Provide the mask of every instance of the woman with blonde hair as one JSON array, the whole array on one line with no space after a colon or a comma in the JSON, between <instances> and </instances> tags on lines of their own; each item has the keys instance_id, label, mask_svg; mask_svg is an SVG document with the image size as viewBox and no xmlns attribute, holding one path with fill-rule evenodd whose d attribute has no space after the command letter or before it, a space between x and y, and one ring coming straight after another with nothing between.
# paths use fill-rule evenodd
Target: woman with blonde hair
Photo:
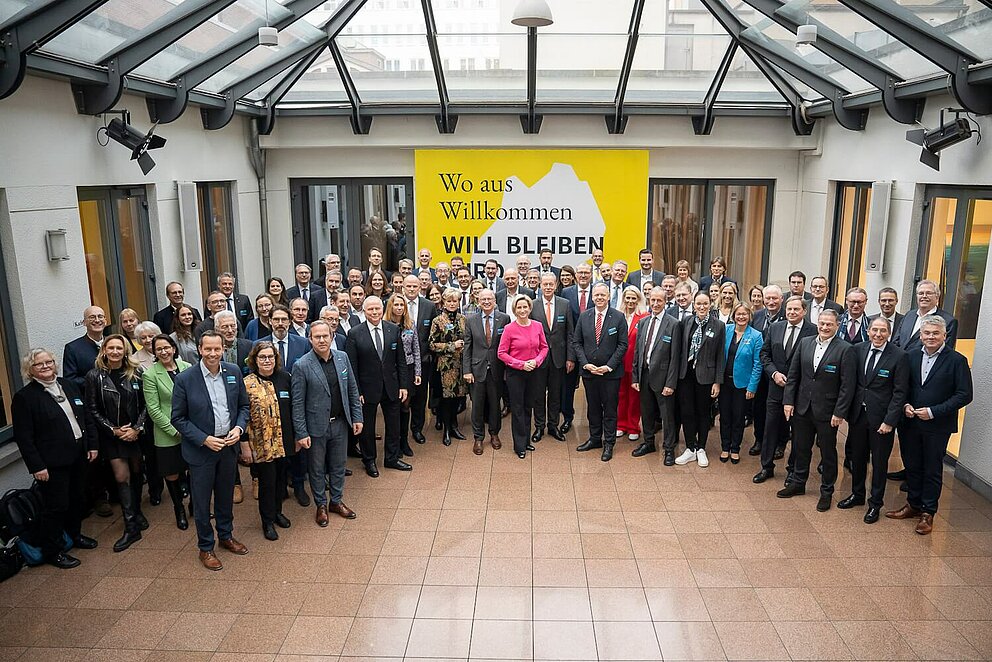
<instances>
[{"instance_id":1,"label":"woman with blonde hair","mask_svg":"<svg viewBox=\"0 0 992 662\"><path fill-rule=\"evenodd\" d=\"M140 321L139 315L134 309L128 308L123 308L118 315L118 325L121 335L128 339L128 354L139 351L142 347L137 337L136 328Z\"/></svg>"},{"instance_id":2,"label":"woman with blonde hair","mask_svg":"<svg viewBox=\"0 0 992 662\"><path fill-rule=\"evenodd\" d=\"M719 292L716 312L719 319L726 324L730 325L734 324L733 313L737 306L740 302L738 298L738 289L736 283L729 281L725 281L719 288Z\"/></svg>"},{"instance_id":3,"label":"woman with blonde hair","mask_svg":"<svg viewBox=\"0 0 992 662\"><path fill-rule=\"evenodd\" d=\"M691 268L690 264L687 260L681 259L676 264L676 273L677 283L686 283L690 288L690 292L694 294L699 288L698 283L690 277L690 272Z\"/></svg>"},{"instance_id":4,"label":"woman with blonde hair","mask_svg":"<svg viewBox=\"0 0 992 662\"><path fill-rule=\"evenodd\" d=\"M455 288L446 288L442 295L442 310L434 320L429 335L430 349L436 356L436 371L440 384L440 401L438 405L438 418L444 430L442 441L445 446L450 446L452 438L464 440L466 436L457 428L457 411L460 399L468 395L468 385L464 378L462 366L462 352L466 330L466 321L459 309L461 297L459 290Z\"/></svg>"},{"instance_id":5,"label":"woman with blonde hair","mask_svg":"<svg viewBox=\"0 0 992 662\"><path fill-rule=\"evenodd\" d=\"M422 362L420 354L420 344L414 321L410 316L407 299L400 294L393 294L386 303L385 310L385 319L398 325L401 330L401 336L407 368L407 383L400 386L412 394L414 387L421 385L422 373ZM400 414L401 450L404 455L412 457L413 451L409 444L410 402L409 396L401 405Z\"/></svg>"},{"instance_id":6,"label":"woman with blonde hair","mask_svg":"<svg viewBox=\"0 0 992 662\"><path fill-rule=\"evenodd\" d=\"M629 285L622 292L620 310L627 320L628 338L628 346L623 360L624 370L620 385L616 437L621 437L627 433L631 441L637 441L640 433L640 397L638 392L633 389L631 380L636 343L637 323L648 314L644 304L645 299L640 289Z\"/></svg>"}]
</instances>

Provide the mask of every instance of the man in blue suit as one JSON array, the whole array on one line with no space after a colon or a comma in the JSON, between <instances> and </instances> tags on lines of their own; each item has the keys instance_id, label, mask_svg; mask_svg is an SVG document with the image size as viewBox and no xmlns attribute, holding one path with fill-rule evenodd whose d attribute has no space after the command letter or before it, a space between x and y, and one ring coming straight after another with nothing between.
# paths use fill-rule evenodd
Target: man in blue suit
<instances>
[{"instance_id":1,"label":"man in blue suit","mask_svg":"<svg viewBox=\"0 0 992 662\"><path fill-rule=\"evenodd\" d=\"M201 563L210 570L222 570L222 564L214 553L215 537L210 521L210 504L213 497L217 534L221 546L234 554L248 554L247 547L233 538L233 500L237 459L236 447L246 427L249 414L249 402L240 369L236 366L222 361L224 345L221 335L209 329L199 339L200 363L176 376L173 393L171 423L180 432L182 456L189 466L191 490Z\"/></svg>"},{"instance_id":2,"label":"man in blue suit","mask_svg":"<svg viewBox=\"0 0 992 662\"><path fill-rule=\"evenodd\" d=\"M267 341L272 343L279 354L286 370L291 372L295 363L311 349L311 342L303 337L289 332L290 324L290 312L285 306L276 304L269 317L272 328L272 334L261 339L257 342Z\"/></svg>"}]
</instances>

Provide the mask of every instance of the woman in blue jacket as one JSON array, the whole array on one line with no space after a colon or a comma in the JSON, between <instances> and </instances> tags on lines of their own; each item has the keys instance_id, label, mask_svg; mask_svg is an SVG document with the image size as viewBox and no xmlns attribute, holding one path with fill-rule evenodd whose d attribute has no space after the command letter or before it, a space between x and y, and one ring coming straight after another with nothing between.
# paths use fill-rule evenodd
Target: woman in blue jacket
<instances>
[{"instance_id":1,"label":"woman in blue jacket","mask_svg":"<svg viewBox=\"0 0 992 662\"><path fill-rule=\"evenodd\" d=\"M722 447L720 461L736 464L740 461L740 450L745 426L746 402L754 398L762 371L759 355L763 342L762 334L750 326L752 312L748 304L740 303L732 310L733 332L729 328L725 338L725 350L726 362L724 384L719 396L720 428Z\"/></svg>"}]
</instances>

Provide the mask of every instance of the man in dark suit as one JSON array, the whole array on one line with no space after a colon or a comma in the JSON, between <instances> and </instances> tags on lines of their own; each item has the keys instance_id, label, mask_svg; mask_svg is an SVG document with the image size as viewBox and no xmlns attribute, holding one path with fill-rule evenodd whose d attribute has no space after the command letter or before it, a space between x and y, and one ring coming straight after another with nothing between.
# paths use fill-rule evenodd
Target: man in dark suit
<instances>
[{"instance_id":1,"label":"man in dark suit","mask_svg":"<svg viewBox=\"0 0 992 662\"><path fill-rule=\"evenodd\" d=\"M877 315L871 316L871 319L882 317L889 321L893 336L899 330L904 314L897 312L898 300L898 294L894 288L888 287L883 287L878 294L878 300L880 311Z\"/></svg>"},{"instance_id":2,"label":"man in dark suit","mask_svg":"<svg viewBox=\"0 0 992 662\"><path fill-rule=\"evenodd\" d=\"M640 249L638 257L640 265L640 270L633 272L627 276L627 282L641 290L644 283L649 280L656 286L660 286L665 276L664 272L655 270L653 254L648 248Z\"/></svg>"},{"instance_id":3,"label":"man in dark suit","mask_svg":"<svg viewBox=\"0 0 992 662\"><path fill-rule=\"evenodd\" d=\"M309 305L312 296L321 290L321 287L312 281L312 271L309 265L302 263L296 266L294 275L296 284L287 290L286 295L288 300L299 298L303 299Z\"/></svg>"},{"instance_id":4,"label":"man in dark suit","mask_svg":"<svg viewBox=\"0 0 992 662\"><path fill-rule=\"evenodd\" d=\"M584 262L575 266L576 284L562 289L561 295L569 304L570 315L572 319L573 331L580 314L593 305L591 295L592 267ZM575 393L578 389L580 374L579 369L566 372L562 387L561 410L563 421L558 430L564 435L571 430L575 412L574 401Z\"/></svg>"},{"instance_id":5,"label":"man in dark suit","mask_svg":"<svg viewBox=\"0 0 992 662\"><path fill-rule=\"evenodd\" d=\"M909 382L909 365L906 353L888 340L891 336L890 323L885 319L871 320L868 332L870 341L856 345L858 382L848 429L852 478L852 494L838 503L838 508L846 509L865 504L866 498L865 487L869 454L872 466L871 494L864 518L865 523L872 524L878 521L884 498L887 467L893 444L895 427L903 418Z\"/></svg>"},{"instance_id":6,"label":"man in dark suit","mask_svg":"<svg viewBox=\"0 0 992 662\"><path fill-rule=\"evenodd\" d=\"M418 266L412 271L413 275L419 276L422 271L430 272L431 280L435 282L437 281L437 277L435 269L430 266L432 258L432 254L430 250L423 247L418 253Z\"/></svg>"},{"instance_id":7,"label":"man in dark suit","mask_svg":"<svg viewBox=\"0 0 992 662\"><path fill-rule=\"evenodd\" d=\"M812 299L812 294L805 290L806 282L806 276L804 272L797 270L789 274L789 296L799 296L808 301Z\"/></svg>"},{"instance_id":8,"label":"man in dark suit","mask_svg":"<svg viewBox=\"0 0 992 662\"><path fill-rule=\"evenodd\" d=\"M496 357L503 329L510 321L509 316L497 310L495 296L492 290L487 288L480 291L477 297L480 313L469 315L466 320L466 336L462 353L463 375L470 386L472 402L472 423L474 439L473 454L482 455L486 428L488 425L490 446L495 450L502 448L499 434L501 427L500 401L503 388L504 364Z\"/></svg>"},{"instance_id":9,"label":"man in dark suit","mask_svg":"<svg viewBox=\"0 0 992 662\"><path fill-rule=\"evenodd\" d=\"M772 324L785 319L785 311L783 307L783 294L781 288L777 285L772 284L763 288L763 296L764 308L753 315L751 326L763 334L767 333ZM762 444L765 433L769 387L767 376L763 372L755 396L749 403L752 410L752 420L754 427L754 443L749 450L749 455L754 456L761 454Z\"/></svg>"},{"instance_id":10,"label":"man in dark suit","mask_svg":"<svg viewBox=\"0 0 992 662\"><path fill-rule=\"evenodd\" d=\"M309 476L316 506L315 521L321 527L327 527L329 511L347 519L354 519L357 515L343 503L344 482L346 474L345 466L349 434L360 434L363 429L363 416L356 376L346 353L330 347L333 331L325 321L315 321L312 336L314 348L294 365L292 381L293 424L297 444L309 455ZM330 477L330 506L325 492L325 475Z\"/></svg>"},{"instance_id":11,"label":"man in dark suit","mask_svg":"<svg viewBox=\"0 0 992 662\"><path fill-rule=\"evenodd\" d=\"M506 288L503 278L499 276L499 263L494 259L486 259L482 280L485 287L493 291L494 294Z\"/></svg>"},{"instance_id":12,"label":"man in dark suit","mask_svg":"<svg viewBox=\"0 0 992 662\"><path fill-rule=\"evenodd\" d=\"M626 321L622 313L609 305L610 287L604 283L597 283L593 288L592 296L594 305L580 315L572 337L573 352L577 363L581 368L588 406L589 439L575 449L580 452L603 448L601 460L605 462L612 459L616 433L620 382L623 372L623 358L628 345Z\"/></svg>"},{"instance_id":13,"label":"man in dark suit","mask_svg":"<svg viewBox=\"0 0 992 662\"><path fill-rule=\"evenodd\" d=\"M230 272L224 272L217 277L217 290L223 294L225 301L225 309L234 313L241 328L243 329L247 328L248 322L254 318L254 314L251 302L248 296L235 291L235 278ZM204 309L208 308L205 300Z\"/></svg>"},{"instance_id":14,"label":"man in dark suit","mask_svg":"<svg viewBox=\"0 0 992 662\"><path fill-rule=\"evenodd\" d=\"M638 323L635 352L632 370L632 386L640 395L643 442L631 452L633 457L640 457L656 451L655 436L660 421L662 427L664 458L665 467L674 465L674 451L678 437L678 431L676 426L674 393L678 382L682 348L681 325L671 316L665 314L666 297L663 289L657 285L649 295L650 315L641 319Z\"/></svg>"},{"instance_id":15,"label":"man in dark suit","mask_svg":"<svg viewBox=\"0 0 992 662\"><path fill-rule=\"evenodd\" d=\"M166 287L166 295L169 301L169 305L155 313L152 320L160 329L165 335L173 332L173 323L176 312L180 306L184 304L184 287L180 282L172 281ZM194 307L190 306L192 309L194 317L194 326L202 320L200 312Z\"/></svg>"},{"instance_id":16,"label":"man in dark suit","mask_svg":"<svg viewBox=\"0 0 992 662\"><path fill-rule=\"evenodd\" d=\"M215 331L221 335L224 347L223 357L226 362L236 365L243 375L247 375L248 371L247 358L253 347L253 342L247 339L238 337L237 319L231 311L223 310L214 315Z\"/></svg>"},{"instance_id":17,"label":"man in dark suit","mask_svg":"<svg viewBox=\"0 0 992 662\"><path fill-rule=\"evenodd\" d=\"M626 279L628 266L625 260L617 260L610 266L610 271L611 277L608 284L610 290L609 299L610 306L619 310L622 304L623 291L628 285Z\"/></svg>"},{"instance_id":18,"label":"man in dark suit","mask_svg":"<svg viewBox=\"0 0 992 662\"><path fill-rule=\"evenodd\" d=\"M309 314L309 304L300 297L289 300L290 322L289 333L300 337L307 338L309 334L309 326L308 322Z\"/></svg>"},{"instance_id":19,"label":"man in dark suit","mask_svg":"<svg viewBox=\"0 0 992 662\"><path fill-rule=\"evenodd\" d=\"M272 326L272 335L260 338L259 342L265 341L273 343L276 351L280 356L283 368L290 372L297 361L312 349L310 341L303 337L289 332L290 322L290 315L288 309L284 306L277 304L273 308L270 318L270 322Z\"/></svg>"},{"instance_id":20,"label":"man in dark suit","mask_svg":"<svg viewBox=\"0 0 992 662\"><path fill-rule=\"evenodd\" d=\"M343 276L339 270L329 270L325 276L324 280L325 286L312 294L309 303L309 312L308 321L311 322L319 318L320 310L325 306L330 305L334 305L341 290Z\"/></svg>"},{"instance_id":21,"label":"man in dark suit","mask_svg":"<svg viewBox=\"0 0 992 662\"><path fill-rule=\"evenodd\" d=\"M950 436L958 430L958 416L960 410L973 400L972 374L966 357L952 349L949 344L948 324L942 315L932 314L923 318L918 333L923 348L908 350L909 374L909 390L904 412L906 417L899 425L900 440L906 469L908 488L907 503L899 510L886 513L886 517L893 519L920 518L914 531L923 536L931 532L942 488L943 459Z\"/></svg>"},{"instance_id":22,"label":"man in dark suit","mask_svg":"<svg viewBox=\"0 0 992 662\"><path fill-rule=\"evenodd\" d=\"M399 404L407 398L406 381L406 359L400 336L400 329L396 324L383 320L383 303L378 297L368 296L363 303L366 321L352 328L348 335L346 350L352 366L357 373L363 412L364 428L360 438L362 460L367 474L374 479L379 475L375 462L377 457L375 435L377 411L381 407L384 419L384 467L405 471L412 471L412 466L401 459Z\"/></svg>"},{"instance_id":23,"label":"man in dark suit","mask_svg":"<svg viewBox=\"0 0 992 662\"><path fill-rule=\"evenodd\" d=\"M536 399L534 403L534 414L535 428L531 441L540 441L546 426L549 435L560 442L566 439L557 427L561 409L561 396L565 375L573 371L575 367L575 355L570 343L574 328L567 299L554 295L558 285L557 277L552 272L546 272L541 275L540 293L534 303L530 318L542 324L549 349L549 356L534 372L532 378L536 380Z\"/></svg>"},{"instance_id":24,"label":"man in dark suit","mask_svg":"<svg viewBox=\"0 0 992 662\"><path fill-rule=\"evenodd\" d=\"M497 308L512 318L513 312L510 307L514 298L518 295L528 295L532 300L536 296L534 291L526 287L519 284L520 275L515 268L509 268L504 271L504 278L505 288L496 293L496 298Z\"/></svg>"},{"instance_id":25,"label":"man in dark suit","mask_svg":"<svg viewBox=\"0 0 992 662\"><path fill-rule=\"evenodd\" d=\"M857 373L856 353L850 344L836 337L839 317L835 311L826 310L820 313L817 336L801 340L791 363L783 397L785 420L791 420L795 414L793 448L796 455L792 480L776 495L782 499L805 493L814 442L821 448L822 479L817 509L820 513L829 510L838 473L836 441L837 428L848 418L857 385Z\"/></svg>"},{"instance_id":26,"label":"man in dark suit","mask_svg":"<svg viewBox=\"0 0 992 662\"><path fill-rule=\"evenodd\" d=\"M846 309L839 319L838 336L853 345L868 341L868 329L869 319L865 312L868 296L864 288L856 287L850 289L846 294L845 299Z\"/></svg>"},{"instance_id":27,"label":"man in dark suit","mask_svg":"<svg viewBox=\"0 0 992 662\"><path fill-rule=\"evenodd\" d=\"M784 457L784 449L789 440L790 423L785 419L783 409L783 398L791 361L802 339L817 335L817 327L806 320L807 301L803 297L793 296L784 305L785 319L775 323L766 331L760 354L763 375L768 387L765 409L765 425L760 447L761 469L752 479L754 483L761 483L774 476L774 461ZM790 476L795 454L794 450L790 455L786 476Z\"/></svg>"},{"instance_id":28,"label":"man in dark suit","mask_svg":"<svg viewBox=\"0 0 992 662\"><path fill-rule=\"evenodd\" d=\"M83 323L87 332L82 336L66 344L63 351L62 365L64 378L72 382L82 394L85 389L85 378L88 372L93 369L98 354L103 341L103 335L107 325L107 320L104 310L97 306L88 306L83 313Z\"/></svg>"},{"instance_id":29,"label":"man in dark suit","mask_svg":"<svg viewBox=\"0 0 992 662\"><path fill-rule=\"evenodd\" d=\"M680 323L693 315L691 302L692 296L692 291L690 286L686 283L680 283L673 289L674 306L666 306L666 314L672 317Z\"/></svg>"},{"instance_id":30,"label":"man in dark suit","mask_svg":"<svg viewBox=\"0 0 992 662\"><path fill-rule=\"evenodd\" d=\"M957 320L948 312L938 307L941 294L939 287L933 280L921 280L916 287L917 307L906 314L893 336L893 342L909 353L919 350L922 346L920 331L922 318L935 313L946 321L946 343L950 349L954 349L957 337Z\"/></svg>"},{"instance_id":31,"label":"man in dark suit","mask_svg":"<svg viewBox=\"0 0 992 662\"><path fill-rule=\"evenodd\" d=\"M200 363L176 376L172 398L171 422L181 436L181 447L183 458L189 466L191 494L201 563L210 570L222 570L222 564L214 553L215 538L211 520L211 498L217 537L222 547L235 554L248 554L247 547L233 538L233 497L237 464L237 445L246 427L249 414L249 400L239 367L222 361L224 349L222 336L213 331L206 331L199 339Z\"/></svg>"},{"instance_id":32,"label":"man in dark suit","mask_svg":"<svg viewBox=\"0 0 992 662\"><path fill-rule=\"evenodd\" d=\"M547 248L540 251L538 269L542 276L547 273L552 274L556 277L556 279L560 278L560 268L552 265L554 256L552 251Z\"/></svg>"},{"instance_id":33,"label":"man in dark suit","mask_svg":"<svg viewBox=\"0 0 992 662\"><path fill-rule=\"evenodd\" d=\"M819 313L825 310L832 310L836 312L839 317L843 312L843 308L835 302L828 299L827 296L829 288L827 279L823 276L815 276L810 282L811 297L808 301L807 318L813 325L818 325Z\"/></svg>"},{"instance_id":34,"label":"man in dark suit","mask_svg":"<svg viewBox=\"0 0 992 662\"><path fill-rule=\"evenodd\" d=\"M229 312L226 307L226 300L223 294L219 291L213 291L208 296L206 302L207 317L198 323L194 330L194 337L198 343L199 338L205 331L212 330L217 330L215 327L215 315L224 311ZM237 328L237 336L243 335L244 327L237 321L237 317L235 317Z\"/></svg>"},{"instance_id":35,"label":"man in dark suit","mask_svg":"<svg viewBox=\"0 0 992 662\"><path fill-rule=\"evenodd\" d=\"M403 295L406 299L409 313L414 323L420 345L421 369L421 384L414 385L410 398L409 412L401 412L401 424L408 418L407 424L410 434L419 445L426 441L423 431L425 425L429 383L433 372L433 356L429 346L430 331L432 322L437 313L435 305L428 299L420 295L420 282L418 276L410 275L403 280ZM405 436L406 430L400 433Z\"/></svg>"}]
</instances>

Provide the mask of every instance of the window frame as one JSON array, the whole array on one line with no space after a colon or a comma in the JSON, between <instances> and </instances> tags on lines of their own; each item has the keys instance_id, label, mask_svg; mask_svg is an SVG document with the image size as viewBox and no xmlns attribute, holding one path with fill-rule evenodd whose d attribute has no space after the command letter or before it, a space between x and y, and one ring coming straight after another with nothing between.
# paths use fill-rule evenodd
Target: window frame
<instances>
[{"instance_id":1,"label":"window frame","mask_svg":"<svg viewBox=\"0 0 992 662\"><path fill-rule=\"evenodd\" d=\"M14 321L9 292L6 268L2 252L0 252L0 293L7 305L0 305L0 325L3 331L3 348L8 358L8 365L0 367L7 370L12 393L8 394L11 399L14 393L24 386L19 370L20 356L14 331ZM12 420L9 424L0 428L0 447L13 440Z\"/></svg>"},{"instance_id":2,"label":"window frame","mask_svg":"<svg viewBox=\"0 0 992 662\"><path fill-rule=\"evenodd\" d=\"M195 182L198 202L197 209L199 231L201 235L202 256L203 262L201 286L206 285L206 289L201 293L204 299L216 288L217 279L222 271L218 265L217 245L213 238L213 232L205 224L207 219L211 217L213 209L213 200L210 194L212 187L224 188L226 192L228 216L227 220L228 258L231 266L230 272L240 281L235 240L236 235L233 181L199 181Z\"/></svg>"},{"instance_id":3,"label":"window frame","mask_svg":"<svg viewBox=\"0 0 992 662\"><path fill-rule=\"evenodd\" d=\"M829 268L829 283L828 296L834 300L855 285L851 284L851 276L854 267L864 254L867 229L870 218L870 202L866 202L865 196L871 196L874 182L844 181L837 181L835 185L834 200L833 226L831 234L831 242ZM841 217L844 210L844 193L847 188L853 188L855 197L853 207L856 213L852 223L852 237L858 237L857 250L849 251L846 269L846 281L842 288L838 278L840 251L845 238L841 236L843 232L843 221ZM864 272L866 266L862 263L858 273ZM858 214L858 210L863 210L863 214Z\"/></svg>"}]
</instances>

